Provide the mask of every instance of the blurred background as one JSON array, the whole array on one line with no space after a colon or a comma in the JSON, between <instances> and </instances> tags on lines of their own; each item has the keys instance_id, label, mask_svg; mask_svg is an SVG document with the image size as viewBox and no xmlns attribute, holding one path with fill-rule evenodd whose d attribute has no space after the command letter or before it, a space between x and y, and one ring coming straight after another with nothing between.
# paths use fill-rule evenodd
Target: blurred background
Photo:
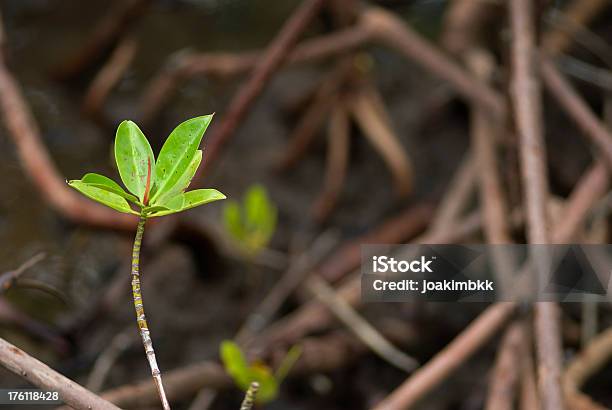
<instances>
[{"instance_id":1,"label":"blurred background","mask_svg":"<svg viewBox=\"0 0 612 410\"><path fill-rule=\"evenodd\" d=\"M479 173L473 154L474 105L479 99L445 78L446 63L475 79L468 56L474 48L484 53L484 77L501 101L510 105L511 35L505 1L454 0L323 1L309 13L303 12L313 0L157 0L107 1L5 0L0 3L2 23L0 95L4 125L0 131L0 270L7 285L0 296L0 336L93 391L111 397L122 408L161 408L149 382L150 374L134 318L129 282L130 256L135 222L108 212L92 218L94 203L76 196L63 182L94 171L119 180L111 152L117 125L126 118L137 122L157 152L174 126L194 116L216 113L203 141L205 170L193 185L219 189L229 198L147 226L141 262L143 297L157 357L174 409L237 409L244 395L227 376L218 357L221 341L236 338L250 361L276 370L294 345L302 352L274 398L259 406L272 409L358 409L371 407L400 385L411 373L397 364L408 355L425 364L487 307L483 304L417 303L360 305L353 288L351 303L394 349L395 365L365 346L352 327L330 313L324 286L341 286L360 265L359 244L419 241L476 243L490 240L483 225L471 226L468 219L483 208L476 181ZM532 2L538 43L555 58L556 68L603 121L611 115L612 14L609 1L539 1ZM544 91L543 116L551 215L558 214L592 162L595 149L554 95ZM419 399L414 409L477 409L486 407L503 328ZM564 359L569 360L612 322L609 305L564 304L561 323ZM517 136L504 134L496 140L497 169L507 206L507 216L523 202ZM607 186L593 201L570 241L610 242ZM612 367L605 358L581 389L600 406L612 406ZM1 368L0 387L29 387L26 381ZM281 31L293 35L277 63L271 63L270 45L282 47ZM509 224L510 240L523 243L527 238L521 222ZM513 129L511 116L501 120L490 117L486 122ZM405 42L393 40L398 26L409 29ZM114 390L141 382L150 390ZM244 220L232 219L228 207L237 206ZM515 316L529 318L529 309L523 306ZM440 215L450 208L451 221ZM314 275L326 283L307 280ZM509 401L518 405L518 393Z\"/></svg>"}]
</instances>

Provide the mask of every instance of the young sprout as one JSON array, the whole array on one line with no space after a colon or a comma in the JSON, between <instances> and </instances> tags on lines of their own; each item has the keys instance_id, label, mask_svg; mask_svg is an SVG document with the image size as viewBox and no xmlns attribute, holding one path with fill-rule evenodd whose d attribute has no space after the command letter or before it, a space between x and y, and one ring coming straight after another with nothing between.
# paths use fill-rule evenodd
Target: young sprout
<instances>
[{"instance_id":1,"label":"young sprout","mask_svg":"<svg viewBox=\"0 0 612 410\"><path fill-rule=\"evenodd\" d=\"M268 196L265 188L258 184L250 186L244 197L242 203L235 201L229 201L224 208L223 218L226 231L243 251L249 256L255 255L265 248L268 244L276 228L277 216L277 209Z\"/></svg>"},{"instance_id":2,"label":"young sprout","mask_svg":"<svg viewBox=\"0 0 612 410\"><path fill-rule=\"evenodd\" d=\"M121 179L129 192L125 191L118 183L102 175L91 173L86 174L81 180L71 180L68 184L89 198L120 212L133 214L139 217L133 248L131 273L133 299L137 321L148 361L164 410L171 409L164 391L160 371L156 359L149 330L145 316L140 286L139 257L146 219L176 213L227 197L215 189L198 189L185 192L191 181L202 159L202 151L198 149L204 133L212 119L212 114L187 120L176 127L166 140L156 161L148 140L133 121L122 121L117 130L114 149L115 158Z\"/></svg>"},{"instance_id":3,"label":"young sprout","mask_svg":"<svg viewBox=\"0 0 612 410\"><path fill-rule=\"evenodd\" d=\"M221 343L220 350L221 359L227 372L233 379L237 386L248 393L250 387L255 381L258 386L258 393L256 399L257 403L267 403L277 398L279 387L301 355L301 346L294 346L289 350L276 371L274 373L271 368L260 362L249 364L239 346L233 341L226 340Z\"/></svg>"}]
</instances>

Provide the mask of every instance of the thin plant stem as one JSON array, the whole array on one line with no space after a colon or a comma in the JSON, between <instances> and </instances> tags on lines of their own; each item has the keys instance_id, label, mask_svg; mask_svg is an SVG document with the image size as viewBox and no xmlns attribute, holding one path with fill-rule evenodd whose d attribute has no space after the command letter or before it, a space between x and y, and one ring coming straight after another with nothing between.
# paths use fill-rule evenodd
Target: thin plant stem
<instances>
[{"instance_id":1,"label":"thin plant stem","mask_svg":"<svg viewBox=\"0 0 612 410\"><path fill-rule=\"evenodd\" d=\"M170 406L166 396L162 382L161 374L156 359L145 315L140 285L140 279L139 264L140 252L146 219L146 215L141 215L138 224L133 246L131 275L132 279L132 292L137 321L142 340L155 384L164 410L170 410Z\"/></svg>"},{"instance_id":2,"label":"thin plant stem","mask_svg":"<svg viewBox=\"0 0 612 410\"><path fill-rule=\"evenodd\" d=\"M241 405L240 410L252 410L254 405L259 388L259 382L252 382L246 392L245 397Z\"/></svg>"}]
</instances>

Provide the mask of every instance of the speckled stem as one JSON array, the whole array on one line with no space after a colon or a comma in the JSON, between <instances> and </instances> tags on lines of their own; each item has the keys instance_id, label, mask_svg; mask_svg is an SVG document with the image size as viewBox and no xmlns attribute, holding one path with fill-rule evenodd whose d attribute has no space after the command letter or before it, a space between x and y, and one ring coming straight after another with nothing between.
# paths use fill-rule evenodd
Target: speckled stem
<instances>
[{"instance_id":1,"label":"speckled stem","mask_svg":"<svg viewBox=\"0 0 612 410\"><path fill-rule=\"evenodd\" d=\"M252 410L254 405L259 388L259 383L255 382L252 382L249 387L245 395L245 397L241 405L240 410Z\"/></svg>"},{"instance_id":2,"label":"speckled stem","mask_svg":"<svg viewBox=\"0 0 612 410\"><path fill-rule=\"evenodd\" d=\"M131 277L132 275L132 292L137 321L142 340L153 378L159 394L164 410L170 410L170 406L165 393L162 382L161 373L157 364L149 329L147 323L143 306L143 302L140 285L139 260L140 252L146 219L146 215L141 215L138 225L133 247Z\"/></svg>"}]
</instances>

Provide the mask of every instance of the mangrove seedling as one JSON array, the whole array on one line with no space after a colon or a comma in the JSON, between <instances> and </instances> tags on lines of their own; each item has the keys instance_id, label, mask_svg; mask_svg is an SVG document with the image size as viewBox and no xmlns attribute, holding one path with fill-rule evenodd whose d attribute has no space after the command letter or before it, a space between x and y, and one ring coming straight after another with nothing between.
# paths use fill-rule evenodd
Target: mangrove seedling
<instances>
[{"instance_id":1,"label":"mangrove seedling","mask_svg":"<svg viewBox=\"0 0 612 410\"><path fill-rule=\"evenodd\" d=\"M225 229L237 245L243 251L249 256L253 256L265 248L271 239L276 229L277 215L277 211L276 207L269 198L266 190L262 185L254 184L247 191L244 196L242 203L235 201L228 201L224 208L223 217Z\"/></svg>"},{"instance_id":2,"label":"mangrove seedling","mask_svg":"<svg viewBox=\"0 0 612 410\"><path fill-rule=\"evenodd\" d=\"M277 397L279 388L293 366L297 361L301 354L301 347L297 345L292 347L287 353L276 371L261 362L248 363L240 347L233 341L226 340L221 343L220 350L220 355L225 368L227 372L232 378L237 386L242 390L248 393L249 389L255 381L258 385L258 393L256 399L257 403L266 403L272 401Z\"/></svg>"},{"instance_id":3,"label":"mangrove seedling","mask_svg":"<svg viewBox=\"0 0 612 410\"><path fill-rule=\"evenodd\" d=\"M149 330L145 316L140 285L139 258L144 229L147 219L176 213L227 197L215 189L198 189L185 192L202 160L202 151L198 149L204 133L212 119L212 114L187 120L176 127L166 140L156 160L148 140L133 121L123 121L118 127L115 140L114 153L117 166L121 179L127 191L110 178L94 173L89 173L79 180L70 180L68 184L89 198L118 211L139 216L133 248L131 271L133 300L136 313L136 318L151 371L164 409L170 409L164 390L160 371L156 359Z\"/></svg>"}]
</instances>

